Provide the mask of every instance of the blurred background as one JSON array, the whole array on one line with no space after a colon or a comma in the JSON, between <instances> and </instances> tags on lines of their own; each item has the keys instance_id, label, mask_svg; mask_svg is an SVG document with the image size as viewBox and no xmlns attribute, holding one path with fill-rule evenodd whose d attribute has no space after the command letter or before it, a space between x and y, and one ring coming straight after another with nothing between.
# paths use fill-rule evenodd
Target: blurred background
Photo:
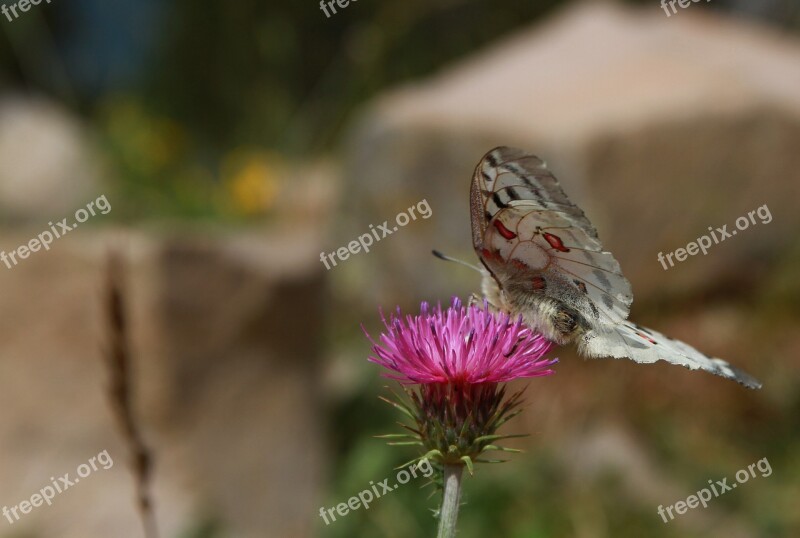
<instances>
[{"instance_id":1,"label":"blurred background","mask_svg":"<svg viewBox=\"0 0 800 538\"><path fill-rule=\"evenodd\" d=\"M509 444L526 450L505 464L484 466L465 482L460 537L800 537L800 212L800 4L793 0L716 0L663 8L657 1L609 2L431 0L355 1L327 16L315 1L55 0L0 19L0 250L10 252L104 194L112 208L10 268L0 264L0 505L14 506L105 449L115 462L12 524L0 518L0 538L141 537L128 451L108 400L108 320L103 308L108 251L123 256L136 419L155 460L152 491L161 536L170 538L267 537L433 537L438 499L416 481L326 526L319 507L333 507L395 473L394 467L417 455L410 447L388 447L374 435L397 432L400 414L377 398L388 394L360 325L375 336L381 329L378 307L416 311L421 300L445 302L480 290L477 273L432 258L432 247L472 262L467 191L473 168L483 154L496 145L516 145L544 157L570 197L584 209L634 286L633 319L746 369L765 384L761 391L674 366L579 358L570 347L553 351L561 360L555 376L529 383L526 411L503 431L531 435ZM665 524L656 512L764 457L774 471ZM656 254L669 252L766 204L773 218L665 271ZM320 259L424 199L433 212L327 270Z\"/></svg>"}]
</instances>

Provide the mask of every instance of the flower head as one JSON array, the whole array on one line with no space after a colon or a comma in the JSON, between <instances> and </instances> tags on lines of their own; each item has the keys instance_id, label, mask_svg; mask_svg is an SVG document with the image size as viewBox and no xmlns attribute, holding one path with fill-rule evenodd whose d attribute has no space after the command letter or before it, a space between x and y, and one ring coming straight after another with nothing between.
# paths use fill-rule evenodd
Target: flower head
<instances>
[{"instance_id":1,"label":"flower head","mask_svg":"<svg viewBox=\"0 0 800 538\"><path fill-rule=\"evenodd\" d=\"M459 299L454 298L451 307L444 311L439 304L433 310L423 301L420 314L416 316L406 315L404 319L399 310L387 320L383 317L387 332L381 335L379 345L373 341L373 355L369 360L393 372L386 376L406 384L451 383L467 383L471 384L507 382L519 378L543 376L553 374L549 367L558 361L541 358L552 348L552 343L530 329L519 320L513 323L507 314L494 314L487 309L474 306L464 307Z\"/></svg>"},{"instance_id":2,"label":"flower head","mask_svg":"<svg viewBox=\"0 0 800 538\"><path fill-rule=\"evenodd\" d=\"M523 324L521 320L513 321L505 314L493 314L487 307L465 306L455 298L447 310L422 303L420 315L403 317L399 310L388 319L382 317L386 328L378 344L371 338L373 354L369 360L389 370L386 376L402 383L411 402L390 402L415 421L415 425L406 427L410 434L386 436L390 438L406 437L413 440L393 444L417 444L427 449L423 457L444 465L466 465L472 471L472 463L486 451L514 451L495 445L496 441L509 437L494 434L500 426L518 413L521 403L521 391L507 397L503 383L516 379L551 375L557 359L543 359L553 344Z\"/></svg>"}]
</instances>

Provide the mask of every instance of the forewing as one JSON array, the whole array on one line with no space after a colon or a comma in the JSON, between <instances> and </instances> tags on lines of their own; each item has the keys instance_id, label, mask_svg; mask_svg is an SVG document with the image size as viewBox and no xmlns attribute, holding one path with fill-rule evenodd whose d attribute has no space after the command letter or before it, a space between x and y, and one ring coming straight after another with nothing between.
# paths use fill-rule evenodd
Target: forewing
<instances>
[{"instance_id":1,"label":"forewing","mask_svg":"<svg viewBox=\"0 0 800 538\"><path fill-rule=\"evenodd\" d=\"M592 325L596 323L613 325L626 319L632 299L630 284L621 273L619 264L609 252L604 251L595 231L581 209L569 201L556 178L547 170L543 161L537 157L512 148L500 147L488 152L477 166L471 186L471 217L474 248L486 266L501 285L508 280L530 279L534 290L558 300L578 310Z\"/></svg>"},{"instance_id":2,"label":"forewing","mask_svg":"<svg viewBox=\"0 0 800 538\"><path fill-rule=\"evenodd\" d=\"M639 363L651 363L662 360L672 364L681 365L693 370L703 370L735 381L749 388L756 389L761 388L761 383L748 374L732 366L724 360L706 355L684 342L670 338L654 330L639 326L626 320L617 326L600 332L590 332L583 336L583 340L578 344L581 351L590 356L599 357L630 358Z\"/></svg>"}]
</instances>

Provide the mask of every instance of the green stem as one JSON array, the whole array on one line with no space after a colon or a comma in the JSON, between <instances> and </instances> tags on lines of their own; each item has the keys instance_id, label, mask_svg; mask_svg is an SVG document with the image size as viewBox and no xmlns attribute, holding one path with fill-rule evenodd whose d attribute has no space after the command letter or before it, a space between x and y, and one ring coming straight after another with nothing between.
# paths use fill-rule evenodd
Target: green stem
<instances>
[{"instance_id":1,"label":"green stem","mask_svg":"<svg viewBox=\"0 0 800 538\"><path fill-rule=\"evenodd\" d=\"M463 464L454 465L446 464L444 467L444 487L442 503L439 518L438 538L454 538L455 536L461 493L461 481L463 470Z\"/></svg>"}]
</instances>

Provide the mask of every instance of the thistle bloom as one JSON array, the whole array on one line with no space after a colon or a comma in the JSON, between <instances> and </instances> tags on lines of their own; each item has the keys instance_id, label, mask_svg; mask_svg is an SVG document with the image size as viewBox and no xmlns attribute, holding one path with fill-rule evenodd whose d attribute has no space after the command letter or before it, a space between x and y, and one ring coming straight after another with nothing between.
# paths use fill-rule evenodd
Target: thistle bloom
<instances>
[{"instance_id":1,"label":"thistle bloom","mask_svg":"<svg viewBox=\"0 0 800 538\"><path fill-rule=\"evenodd\" d=\"M500 383L519 378L545 376L554 373L549 367L558 361L541 358L550 350L552 343L532 331L519 320L512 322L507 314L493 314L485 307L481 309L473 305L465 308L459 299L454 298L451 307L444 312L440 305L433 309L423 301L420 315L401 317L400 310L388 320L383 316L387 332L381 335L381 345L372 341L374 355L369 360L394 372L385 376L407 384L453 383L459 384Z\"/></svg>"},{"instance_id":2,"label":"thistle bloom","mask_svg":"<svg viewBox=\"0 0 800 538\"><path fill-rule=\"evenodd\" d=\"M488 310L488 305L464 307L456 297L447 310L422 303L420 315L403 317L400 310L388 320L382 316L386 331L377 343L368 335L374 355L368 359L390 371L383 375L401 382L411 402L389 402L413 420L415 424L405 427L409 433L382 436L396 441L389 444L422 446L425 452L419 457L432 460L441 472L443 494L439 524L439 538L454 537L460 496L461 475L465 465L472 474L474 462L494 462L499 460L479 459L487 452L496 451L513 452L517 450L496 445L499 440L516 436L495 434L499 427L519 412L522 390L507 398L504 383L516 379L551 375L556 360L543 358L553 344L521 323L521 319L513 322L507 314L494 314Z\"/></svg>"},{"instance_id":3,"label":"thistle bloom","mask_svg":"<svg viewBox=\"0 0 800 538\"><path fill-rule=\"evenodd\" d=\"M394 444L418 444L428 450L424 456L444 465L466 465L472 472L472 463L487 450L510 450L495 446L494 441L508 436L495 435L496 430L516 413L521 401L521 391L506 399L504 383L515 379L550 375L556 359L543 359L553 344L521 323L521 319L513 322L507 314L496 314L473 305L465 307L455 298L447 310L422 303L420 315L403 317L399 310L387 320L383 315L386 331L377 343L367 335L373 345L373 355L368 359L390 371L384 375L402 383L411 403L391 402L415 421L414 427L406 428L413 434L405 436L414 440Z\"/></svg>"}]
</instances>

